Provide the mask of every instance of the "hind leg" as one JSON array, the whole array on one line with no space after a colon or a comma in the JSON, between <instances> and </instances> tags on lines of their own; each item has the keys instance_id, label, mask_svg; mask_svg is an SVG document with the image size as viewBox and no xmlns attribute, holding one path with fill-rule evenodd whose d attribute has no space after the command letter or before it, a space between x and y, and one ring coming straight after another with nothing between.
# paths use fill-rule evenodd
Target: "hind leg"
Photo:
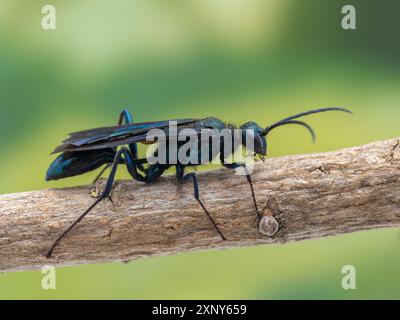
<instances>
[{"instance_id":1,"label":"hind leg","mask_svg":"<svg viewBox=\"0 0 400 320\"><path fill-rule=\"evenodd\" d=\"M125 109L121 111L121 112L118 119L118 125L126 124L130 124L134 123L132 115L129 110ZM137 144L135 143L131 143L133 144L129 144L129 148L134 158L136 158L138 157Z\"/></svg>"},{"instance_id":2,"label":"hind leg","mask_svg":"<svg viewBox=\"0 0 400 320\"><path fill-rule=\"evenodd\" d=\"M133 123L133 119L132 115L129 110L125 109L121 111L121 112L118 119L118 125L127 124L131 124ZM134 158L136 159L138 158L138 154L137 145L136 143L133 143L129 145L129 149ZM95 184L101 177L108 168L110 168L111 164L106 164L102 169L93 181L92 184ZM139 170L144 171L144 167L141 163L137 163L136 165Z\"/></svg>"},{"instance_id":3,"label":"hind leg","mask_svg":"<svg viewBox=\"0 0 400 320\"><path fill-rule=\"evenodd\" d=\"M150 182L156 180L168 167L168 165L151 165L146 171L146 175L142 175L137 169L137 164L133 156L128 148L122 147L115 155L114 160L111 166L111 170L109 175L104 189L100 195L90 207L82 214L66 229L63 232L54 242L50 248L46 255L47 258L50 258L55 248L62 239L96 206L103 200L107 198L111 200L110 196L115 178L115 175L119 164L125 163L131 176L136 180L144 182ZM124 162L120 161L124 160Z\"/></svg>"},{"instance_id":4,"label":"hind leg","mask_svg":"<svg viewBox=\"0 0 400 320\"><path fill-rule=\"evenodd\" d=\"M96 199L94 203L82 214L66 229L63 232L54 242L50 248L46 255L47 259L51 257L53 251L58 244L74 227L77 224L98 204L103 200L110 197L111 189L112 191L112 186L114 181L117 168L120 162L120 160L124 152L125 148L123 148L116 153L114 160L111 167L111 171L109 175L104 189L98 199Z\"/></svg>"}]
</instances>

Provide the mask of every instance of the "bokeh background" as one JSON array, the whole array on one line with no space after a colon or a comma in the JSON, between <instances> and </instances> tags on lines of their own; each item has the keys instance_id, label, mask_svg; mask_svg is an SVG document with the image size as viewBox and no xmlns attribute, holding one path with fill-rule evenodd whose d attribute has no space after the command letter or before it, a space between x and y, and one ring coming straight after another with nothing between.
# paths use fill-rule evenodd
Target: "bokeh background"
<instances>
[{"instance_id":1,"label":"bokeh background","mask_svg":"<svg viewBox=\"0 0 400 320\"><path fill-rule=\"evenodd\" d=\"M341 25L341 8L349 1L285 0L126 0L42 1L0 0L0 194L83 184L91 181L96 172L63 181L46 183L43 175L53 158L49 153L69 131L114 124L121 108L130 108L137 122L174 118L215 116L236 123L253 120L266 125L292 113L325 106L345 106L355 111L353 116L332 113L309 117L308 122L314 126L319 137L314 146L302 128L284 127L268 136L270 156L333 150L400 135L400 43L398 39L400 4L394 1L351 0L357 11L357 30L342 30ZM44 291L41 287L42 274L38 271L0 274L0 298L113 298L117 299L142 298L235 298L252 299L301 298L308 299L331 298L400 298L400 234L398 229L387 229L289 244L192 253L174 256L146 259L127 264L116 263L59 268L57 274L57 290ZM57 11L57 30L46 31L41 28L41 7L46 4L53 4ZM357 290L341 289L341 268L349 263L357 269ZM119 177L128 177L124 168Z\"/></svg>"}]
</instances>

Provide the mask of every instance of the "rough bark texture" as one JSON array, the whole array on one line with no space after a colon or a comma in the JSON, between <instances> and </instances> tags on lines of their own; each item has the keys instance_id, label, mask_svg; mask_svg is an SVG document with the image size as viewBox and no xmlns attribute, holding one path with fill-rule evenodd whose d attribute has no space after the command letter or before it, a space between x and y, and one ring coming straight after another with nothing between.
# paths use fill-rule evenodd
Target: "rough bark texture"
<instances>
[{"instance_id":1,"label":"rough bark texture","mask_svg":"<svg viewBox=\"0 0 400 320\"><path fill-rule=\"evenodd\" d=\"M174 177L166 177L153 184L146 185L133 181L119 181L113 193L114 207L110 201L102 202L68 234L56 249L52 258L46 259L44 254L56 237L95 200L90 196L93 186L49 190L0 195L0 271L36 269L46 264L61 265L71 265L112 261L128 261L146 256L171 254L193 250L277 243L335 235L359 230L400 226L400 152L399 139L394 139L329 153L300 155L269 159L264 163L257 163L252 176L258 203L266 217L262 222L264 235L258 231L249 187L244 176L236 176L233 171L225 169L198 173L202 199L228 240L222 241L202 210L193 197L192 183L178 184ZM280 224L276 232L276 220ZM103 180L98 187L105 184Z\"/></svg>"}]
</instances>

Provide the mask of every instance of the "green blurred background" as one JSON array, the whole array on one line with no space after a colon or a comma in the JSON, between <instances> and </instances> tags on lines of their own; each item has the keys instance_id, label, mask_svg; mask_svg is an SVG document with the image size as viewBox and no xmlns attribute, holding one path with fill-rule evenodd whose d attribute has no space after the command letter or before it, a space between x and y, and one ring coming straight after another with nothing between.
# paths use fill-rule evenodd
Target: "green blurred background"
<instances>
[{"instance_id":1,"label":"green blurred background","mask_svg":"<svg viewBox=\"0 0 400 320\"><path fill-rule=\"evenodd\" d=\"M0 143L2 150L0 161L0 194L89 183L96 173L57 182L45 183L44 174L53 157L48 154L69 131L114 124L121 108L130 108L137 122L173 118L215 116L236 123L253 120L266 125L292 113L325 106L346 106L354 111L352 118L342 114L323 114L308 118L318 133L318 142L313 146L303 129L284 127L269 135L269 155L274 156L331 150L399 136L400 102L400 43L398 39L400 2L351 0L357 11L357 30L342 30L341 25L341 8L349 1L243 0L174 0L168 1L130 0L40 1L0 0ZM387 229L289 244L202 252L146 259L126 264L117 263L59 268L57 272L57 289L45 291L41 287L42 273L38 271L0 274L0 298L239 298L247 299L304 298L400 298L400 234L398 229ZM57 11L57 30L46 31L41 28L41 7L46 4L53 4ZM349 263L357 269L357 290L341 289L341 268ZM125 169L121 168L120 178L128 178Z\"/></svg>"}]
</instances>

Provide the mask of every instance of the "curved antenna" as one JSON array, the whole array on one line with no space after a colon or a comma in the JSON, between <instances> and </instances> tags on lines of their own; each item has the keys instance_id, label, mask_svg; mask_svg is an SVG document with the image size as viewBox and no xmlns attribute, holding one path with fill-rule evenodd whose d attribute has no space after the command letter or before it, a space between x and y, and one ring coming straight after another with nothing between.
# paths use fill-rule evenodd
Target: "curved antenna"
<instances>
[{"instance_id":1,"label":"curved antenna","mask_svg":"<svg viewBox=\"0 0 400 320\"><path fill-rule=\"evenodd\" d=\"M344 108L338 107L327 107L329 108L324 108L316 109L296 114L292 116L283 119L265 128L265 129L262 134L262 135L266 135L273 129L284 124L289 122L294 119L308 115L322 112L331 111L340 111L352 114L353 113L349 110Z\"/></svg>"},{"instance_id":2,"label":"curved antenna","mask_svg":"<svg viewBox=\"0 0 400 320\"><path fill-rule=\"evenodd\" d=\"M310 126L306 123L302 121L296 120L290 120L279 124L273 127L275 128L279 126L285 125L288 124L297 124L302 126L306 128L309 132L312 138L312 142L315 143L316 139L316 135L314 131L311 126Z\"/></svg>"}]
</instances>

